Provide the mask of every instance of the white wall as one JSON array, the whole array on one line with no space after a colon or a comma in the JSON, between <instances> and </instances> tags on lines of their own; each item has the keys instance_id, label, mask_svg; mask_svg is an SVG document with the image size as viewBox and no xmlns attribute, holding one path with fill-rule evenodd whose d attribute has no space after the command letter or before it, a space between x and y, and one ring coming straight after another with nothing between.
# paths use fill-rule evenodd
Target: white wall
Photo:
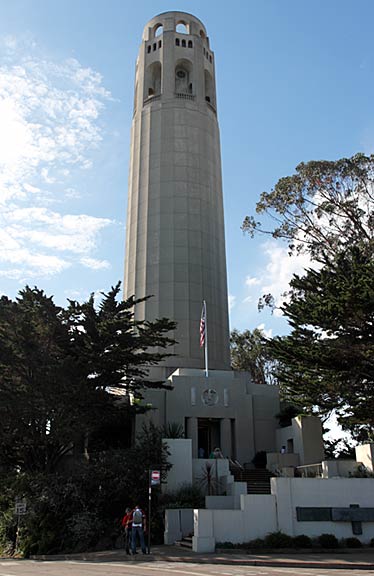
<instances>
[{"instance_id":1,"label":"white wall","mask_svg":"<svg viewBox=\"0 0 374 576\"><path fill-rule=\"evenodd\" d=\"M356 460L364 465L369 471L374 472L374 443L356 446L355 450L356 454Z\"/></svg>"},{"instance_id":2,"label":"white wall","mask_svg":"<svg viewBox=\"0 0 374 576\"><path fill-rule=\"evenodd\" d=\"M240 500L240 510L194 510L194 527L193 550L197 552L214 552L216 542L228 541L239 543L263 537L267 534L279 530L292 536L303 534L313 537L325 533L332 533L339 539L353 536L351 522L298 522L296 515L296 507L339 507L348 508L352 503L363 507L374 507L374 479L338 478L329 479L311 478L271 478L272 495L241 495ZM357 537L365 544L374 536L374 522L366 523L362 522L363 534Z\"/></svg>"},{"instance_id":3,"label":"white wall","mask_svg":"<svg viewBox=\"0 0 374 576\"><path fill-rule=\"evenodd\" d=\"M351 522L299 522L296 518L296 507L348 507L352 504L357 504L361 507L374 507L374 479L338 478L327 479L315 478L271 478L272 493L276 496L277 503L278 529L292 536L303 534L313 537L325 533L333 533L339 539L353 536ZM363 523L363 536L356 536L363 542L367 542L374 537L374 523Z\"/></svg>"},{"instance_id":4,"label":"white wall","mask_svg":"<svg viewBox=\"0 0 374 576\"><path fill-rule=\"evenodd\" d=\"M192 485L192 441L189 439L168 439L170 438L162 440L168 448L170 454L168 460L172 465L172 469L168 472L166 484L162 491L169 492L175 491L183 485Z\"/></svg>"},{"instance_id":5,"label":"white wall","mask_svg":"<svg viewBox=\"0 0 374 576\"><path fill-rule=\"evenodd\" d=\"M335 460L323 461L322 464L322 474L323 478L344 477L349 477L353 475L357 471L359 464L356 460L340 459L342 460L336 459Z\"/></svg>"}]
</instances>

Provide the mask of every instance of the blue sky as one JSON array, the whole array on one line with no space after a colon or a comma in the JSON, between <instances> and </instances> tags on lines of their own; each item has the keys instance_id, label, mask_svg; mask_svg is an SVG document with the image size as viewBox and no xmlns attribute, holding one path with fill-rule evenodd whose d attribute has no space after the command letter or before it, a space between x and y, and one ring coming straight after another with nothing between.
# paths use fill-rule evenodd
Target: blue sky
<instances>
[{"instance_id":1,"label":"blue sky","mask_svg":"<svg viewBox=\"0 0 374 576\"><path fill-rule=\"evenodd\" d=\"M299 162L314 159L334 159L361 151L372 153L374 136L374 54L372 38L373 1L233 0L229 3L218 0L168 2L144 0L138 3L125 0L0 0L0 292L13 297L26 283L39 286L63 305L67 298L85 299L93 291L106 290L123 276L125 225L130 126L132 111L134 67L144 24L156 14L169 10L190 11L205 23L215 56L222 153L228 271L232 328L252 329L261 324L274 334L286 331L285 319L257 312L257 299L264 291L283 292L292 273L308 263L306 259L290 260L283 245L265 238L249 239L239 230L244 217L253 212L260 193L271 188L280 177L291 173Z\"/></svg>"}]
</instances>

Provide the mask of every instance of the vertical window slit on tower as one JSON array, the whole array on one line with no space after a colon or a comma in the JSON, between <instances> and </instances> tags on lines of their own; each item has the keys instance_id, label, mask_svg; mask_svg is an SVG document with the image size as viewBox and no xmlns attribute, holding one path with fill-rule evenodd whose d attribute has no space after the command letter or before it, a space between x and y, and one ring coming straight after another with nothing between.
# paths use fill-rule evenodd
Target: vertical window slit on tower
<instances>
[{"instance_id":1,"label":"vertical window slit on tower","mask_svg":"<svg viewBox=\"0 0 374 576\"><path fill-rule=\"evenodd\" d=\"M176 46L180 46L180 42L179 38L176 38L175 42L176 44Z\"/></svg>"}]
</instances>

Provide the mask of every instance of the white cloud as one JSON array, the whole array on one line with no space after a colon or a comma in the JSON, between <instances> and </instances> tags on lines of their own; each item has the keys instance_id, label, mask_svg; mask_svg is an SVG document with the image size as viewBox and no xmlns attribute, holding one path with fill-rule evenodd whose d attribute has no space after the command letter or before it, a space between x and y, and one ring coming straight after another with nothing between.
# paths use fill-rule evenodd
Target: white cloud
<instances>
[{"instance_id":1,"label":"white cloud","mask_svg":"<svg viewBox=\"0 0 374 576\"><path fill-rule=\"evenodd\" d=\"M112 222L108 219L82 214L68 214L48 209L53 204L58 205L67 198L72 199L80 197L75 186L61 186L71 174L73 168L87 170L92 166L91 151L99 145L102 138L102 130L98 121L105 104L112 97L103 86L101 75L89 68L83 68L76 59L54 62L37 53L37 47L33 41L8 36L0 40L0 50L4 55L0 68L0 233L2 276L14 279L58 274L75 262L96 269L107 267L107 262L93 258L100 232Z\"/></svg>"},{"instance_id":2,"label":"white cloud","mask_svg":"<svg viewBox=\"0 0 374 576\"><path fill-rule=\"evenodd\" d=\"M94 270L106 269L110 268L110 264L108 261L104 260L100 260L92 258L82 258L80 261L84 266Z\"/></svg>"},{"instance_id":3,"label":"white cloud","mask_svg":"<svg viewBox=\"0 0 374 576\"><path fill-rule=\"evenodd\" d=\"M244 298L242 302L245 303L249 303L253 302L253 297L250 295L248 295L248 296Z\"/></svg>"},{"instance_id":4,"label":"white cloud","mask_svg":"<svg viewBox=\"0 0 374 576\"><path fill-rule=\"evenodd\" d=\"M266 324L262 323L257 326L257 329L262 331L264 335L268 338L271 338L273 333L273 328L265 329L265 325Z\"/></svg>"},{"instance_id":5,"label":"white cloud","mask_svg":"<svg viewBox=\"0 0 374 576\"><path fill-rule=\"evenodd\" d=\"M245 285L249 293L242 301L243 304L252 304L257 308L259 298L265 294L272 294L275 300L276 307L274 311L274 316L281 316L282 314L278 308L286 298L283 294L289 290L289 283L295 273L303 276L305 268L315 268L319 265L312 261L308 255L303 253L290 256L287 247L283 244L271 240L260 245L265 257L263 266L258 276L246 276L245 281Z\"/></svg>"},{"instance_id":6,"label":"white cloud","mask_svg":"<svg viewBox=\"0 0 374 576\"><path fill-rule=\"evenodd\" d=\"M286 299L281 295L289 289L289 282L294 274L303 275L306 268L316 268L316 263L312 262L308 254L301 254L289 256L288 249L285 247L272 241L263 244L263 249L268 261L265 271L263 283L261 287L261 295L271 293L275 299L276 306L279 306ZM280 310L275 309L274 316L282 316Z\"/></svg>"},{"instance_id":7,"label":"white cloud","mask_svg":"<svg viewBox=\"0 0 374 576\"><path fill-rule=\"evenodd\" d=\"M245 282L246 285L249 286L254 286L260 284L261 280L255 277L247 276Z\"/></svg>"},{"instance_id":8,"label":"white cloud","mask_svg":"<svg viewBox=\"0 0 374 576\"><path fill-rule=\"evenodd\" d=\"M229 311L231 311L234 306L235 306L236 302L236 297L234 295L230 294L229 293L228 298Z\"/></svg>"}]
</instances>

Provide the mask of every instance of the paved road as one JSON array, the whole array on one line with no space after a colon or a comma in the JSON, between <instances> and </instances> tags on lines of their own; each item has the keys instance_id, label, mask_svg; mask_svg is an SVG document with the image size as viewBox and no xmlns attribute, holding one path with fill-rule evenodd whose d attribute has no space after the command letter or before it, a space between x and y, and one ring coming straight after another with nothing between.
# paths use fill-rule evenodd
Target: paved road
<instances>
[{"instance_id":1,"label":"paved road","mask_svg":"<svg viewBox=\"0 0 374 576\"><path fill-rule=\"evenodd\" d=\"M0 560L0 576L174 576L302 576L363 576L367 574L374 575L374 570L331 569L317 568L299 568L240 566L233 566L204 563L205 564L179 562L174 564L168 562L156 561L150 562L140 557L135 561L131 560L124 562L108 562L102 561L98 562L76 561L45 561L21 560Z\"/></svg>"}]
</instances>

